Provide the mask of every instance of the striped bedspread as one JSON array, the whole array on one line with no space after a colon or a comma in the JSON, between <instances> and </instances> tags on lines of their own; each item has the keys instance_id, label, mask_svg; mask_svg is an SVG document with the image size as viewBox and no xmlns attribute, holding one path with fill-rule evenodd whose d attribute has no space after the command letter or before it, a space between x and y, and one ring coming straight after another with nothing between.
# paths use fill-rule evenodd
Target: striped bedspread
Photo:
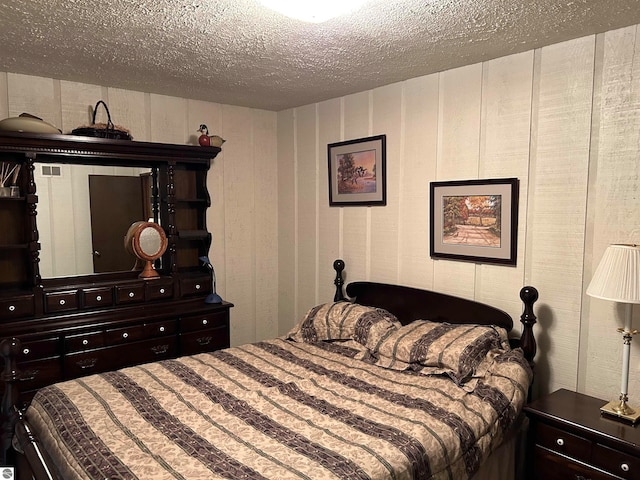
<instances>
[{"instance_id":1,"label":"striped bedspread","mask_svg":"<svg viewBox=\"0 0 640 480\"><path fill-rule=\"evenodd\" d=\"M465 479L473 474L515 420L525 400L531 374L518 351L492 351L493 363L471 392L459 387L447 376L397 371L380 367L367 360L363 347L353 342L304 344L280 338L211 353L147 364L57 384L39 391L25 416L65 479L278 479Z\"/></svg>"}]
</instances>

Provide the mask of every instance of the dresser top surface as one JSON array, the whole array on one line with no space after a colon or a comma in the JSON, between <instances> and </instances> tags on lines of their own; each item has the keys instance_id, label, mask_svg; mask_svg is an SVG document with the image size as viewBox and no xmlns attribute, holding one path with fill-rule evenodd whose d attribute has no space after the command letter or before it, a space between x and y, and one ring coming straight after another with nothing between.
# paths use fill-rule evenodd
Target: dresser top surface
<instances>
[{"instance_id":1,"label":"dresser top surface","mask_svg":"<svg viewBox=\"0 0 640 480\"><path fill-rule=\"evenodd\" d=\"M583 432L601 437L605 437L617 442L624 443L628 447L640 450L640 425L633 426L625 422L600 414L600 408L608 402L601 399L564 389L560 389L549 395L532 402L524 408L528 415L554 423L572 427ZM635 408L632 401L631 406Z\"/></svg>"}]
</instances>

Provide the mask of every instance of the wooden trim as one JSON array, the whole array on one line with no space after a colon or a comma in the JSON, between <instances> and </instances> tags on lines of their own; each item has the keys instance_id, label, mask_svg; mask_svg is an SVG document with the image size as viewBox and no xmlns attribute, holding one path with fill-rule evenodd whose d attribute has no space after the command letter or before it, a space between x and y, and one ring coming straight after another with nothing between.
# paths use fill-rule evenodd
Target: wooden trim
<instances>
[{"instance_id":1,"label":"wooden trim","mask_svg":"<svg viewBox=\"0 0 640 480\"><path fill-rule=\"evenodd\" d=\"M12 132L0 132L0 151L27 152L36 152L39 158L54 154L56 163L64 163L66 159L82 157L82 162L86 164L103 164L105 159L125 158L131 161L141 160L147 166L151 163L164 163L179 156L181 162L206 164L220 152L221 148L133 141L127 140L118 140L57 134L43 134Z\"/></svg>"}]
</instances>

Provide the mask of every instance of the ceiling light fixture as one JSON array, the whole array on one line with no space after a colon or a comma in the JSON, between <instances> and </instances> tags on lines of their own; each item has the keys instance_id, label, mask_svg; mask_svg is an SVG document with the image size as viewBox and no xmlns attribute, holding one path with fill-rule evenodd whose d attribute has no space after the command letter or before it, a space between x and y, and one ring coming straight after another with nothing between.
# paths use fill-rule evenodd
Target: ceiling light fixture
<instances>
[{"instance_id":1,"label":"ceiling light fixture","mask_svg":"<svg viewBox=\"0 0 640 480\"><path fill-rule=\"evenodd\" d=\"M260 0L260 2L267 7L289 17L307 22L321 23L333 18L352 12L359 8L367 0L303 0Z\"/></svg>"}]
</instances>

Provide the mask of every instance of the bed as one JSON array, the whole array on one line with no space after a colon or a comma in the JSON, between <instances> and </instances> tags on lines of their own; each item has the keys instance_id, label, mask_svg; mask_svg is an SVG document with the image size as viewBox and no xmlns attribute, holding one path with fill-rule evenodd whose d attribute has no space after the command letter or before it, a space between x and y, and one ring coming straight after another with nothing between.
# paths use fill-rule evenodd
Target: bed
<instances>
[{"instance_id":1,"label":"bed","mask_svg":"<svg viewBox=\"0 0 640 480\"><path fill-rule=\"evenodd\" d=\"M532 379L531 362L535 353L533 304L538 296L533 286L521 289L523 334L517 339L507 337L513 326L512 318L503 311L481 303L415 288L370 282L350 282L343 297L343 261L336 261L335 299L311 308L285 336L219 351L157 362L72 380L41 389L16 423L13 444L19 454L18 478L55 479L189 479L212 478L245 479L418 479L513 478L522 426L522 411ZM3 351L6 365L16 364L5 341Z\"/></svg>"}]
</instances>

